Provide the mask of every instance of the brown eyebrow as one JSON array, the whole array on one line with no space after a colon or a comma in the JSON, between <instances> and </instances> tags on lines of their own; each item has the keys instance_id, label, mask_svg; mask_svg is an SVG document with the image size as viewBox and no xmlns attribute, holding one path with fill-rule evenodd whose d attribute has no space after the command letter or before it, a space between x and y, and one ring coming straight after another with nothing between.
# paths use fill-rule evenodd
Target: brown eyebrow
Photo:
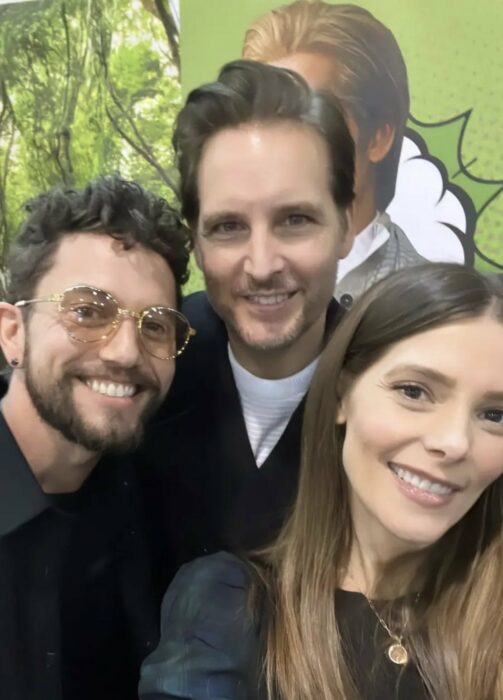
<instances>
[{"instance_id":1,"label":"brown eyebrow","mask_svg":"<svg viewBox=\"0 0 503 700\"><path fill-rule=\"evenodd\" d=\"M403 364L395 367L386 374L386 378L390 378L394 375L403 372L413 372L423 376L427 379L432 380L449 388L453 388L455 385L455 380L437 371L425 366L414 364Z\"/></svg>"},{"instance_id":2,"label":"brown eyebrow","mask_svg":"<svg viewBox=\"0 0 503 700\"><path fill-rule=\"evenodd\" d=\"M403 372L409 372L411 371L423 376L426 378L441 384L448 388L452 389L456 384L455 380L431 368L415 364L403 364L395 367L384 376L387 378L391 378L396 374ZM503 402L503 392L495 391L491 391L484 394L484 399L490 401Z\"/></svg>"},{"instance_id":3,"label":"brown eyebrow","mask_svg":"<svg viewBox=\"0 0 503 700\"><path fill-rule=\"evenodd\" d=\"M299 201L301 202L294 202L279 206L275 211L275 215L285 215L290 213L297 212L313 216L318 218L322 217L323 213L322 207L309 202Z\"/></svg>"},{"instance_id":4,"label":"brown eyebrow","mask_svg":"<svg viewBox=\"0 0 503 700\"><path fill-rule=\"evenodd\" d=\"M490 401L502 402L503 404L503 392L488 392L485 396L486 399Z\"/></svg>"},{"instance_id":5,"label":"brown eyebrow","mask_svg":"<svg viewBox=\"0 0 503 700\"><path fill-rule=\"evenodd\" d=\"M207 232L213 228L217 224L228 219L237 219L241 220L244 218L243 215L235 211L229 210L223 210L209 215L203 218L201 224L201 229L203 232Z\"/></svg>"}]
</instances>

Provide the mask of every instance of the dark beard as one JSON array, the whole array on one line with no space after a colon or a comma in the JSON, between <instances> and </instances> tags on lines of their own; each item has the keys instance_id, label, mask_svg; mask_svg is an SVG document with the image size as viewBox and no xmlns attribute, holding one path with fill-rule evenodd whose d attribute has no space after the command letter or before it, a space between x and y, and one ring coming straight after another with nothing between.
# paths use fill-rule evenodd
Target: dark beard
<instances>
[{"instance_id":1,"label":"dark beard","mask_svg":"<svg viewBox=\"0 0 503 700\"><path fill-rule=\"evenodd\" d=\"M125 432L119 421L112 415L107 423L106 432L89 425L85 421L78 413L72 394L72 378L65 377L52 384L49 391L38 385L31 370L30 356L28 351L25 358L25 380L27 391L36 410L42 420L63 435L69 442L77 444L94 453L122 453L134 450L138 447L144 435L145 425L149 418L155 411L158 405L158 400L152 399L139 418L135 431Z\"/></svg>"}]
</instances>

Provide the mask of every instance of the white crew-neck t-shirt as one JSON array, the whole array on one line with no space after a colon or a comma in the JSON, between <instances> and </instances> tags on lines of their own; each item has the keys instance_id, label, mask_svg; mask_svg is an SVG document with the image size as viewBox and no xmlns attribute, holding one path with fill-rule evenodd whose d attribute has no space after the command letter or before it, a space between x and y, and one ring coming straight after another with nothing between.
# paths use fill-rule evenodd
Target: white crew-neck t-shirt
<instances>
[{"instance_id":1,"label":"white crew-neck t-shirt","mask_svg":"<svg viewBox=\"0 0 503 700\"><path fill-rule=\"evenodd\" d=\"M301 371L286 378L270 380L257 377L241 366L228 345L228 351L230 363L240 400L249 440L258 468L262 465L280 438L291 416L304 396L308 389L318 362L318 357Z\"/></svg>"}]
</instances>

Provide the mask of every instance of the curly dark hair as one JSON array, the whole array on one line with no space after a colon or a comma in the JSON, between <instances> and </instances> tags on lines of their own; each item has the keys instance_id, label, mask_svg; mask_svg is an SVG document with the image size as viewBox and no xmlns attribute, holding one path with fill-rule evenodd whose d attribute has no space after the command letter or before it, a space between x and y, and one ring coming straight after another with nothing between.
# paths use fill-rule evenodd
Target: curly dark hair
<instances>
[{"instance_id":1,"label":"curly dark hair","mask_svg":"<svg viewBox=\"0 0 503 700\"><path fill-rule=\"evenodd\" d=\"M181 286L188 280L188 264L191 246L187 228L182 223L176 211L163 199L144 189L136 182L124 180L118 174L98 176L81 190L57 187L30 200L23 206L27 215L9 251L8 268L7 300L12 303L32 297L40 280L52 267L55 254L63 237L78 232L102 233L121 241L126 249L138 244L154 251L165 259L174 275L178 302L181 300Z\"/></svg>"}]
</instances>

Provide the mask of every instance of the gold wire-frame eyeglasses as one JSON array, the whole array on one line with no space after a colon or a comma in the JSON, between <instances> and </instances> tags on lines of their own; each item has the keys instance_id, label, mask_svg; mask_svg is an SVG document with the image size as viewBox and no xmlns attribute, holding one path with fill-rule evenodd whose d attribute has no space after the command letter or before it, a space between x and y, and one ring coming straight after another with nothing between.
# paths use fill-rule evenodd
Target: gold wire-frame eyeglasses
<instances>
[{"instance_id":1,"label":"gold wire-frame eyeglasses","mask_svg":"<svg viewBox=\"0 0 503 700\"><path fill-rule=\"evenodd\" d=\"M167 306L154 306L148 307L139 312L121 307L113 295L106 291L89 285L75 285L60 293L55 293L48 296L18 301L15 306L22 308L32 304L44 302L57 303L62 324L69 336L78 342L89 343L104 341L112 336L124 319L129 317L135 321L140 341L147 352L158 359L166 360L175 359L184 351L191 337L196 336L196 330L191 327L187 318L177 310Z\"/></svg>"}]
</instances>

